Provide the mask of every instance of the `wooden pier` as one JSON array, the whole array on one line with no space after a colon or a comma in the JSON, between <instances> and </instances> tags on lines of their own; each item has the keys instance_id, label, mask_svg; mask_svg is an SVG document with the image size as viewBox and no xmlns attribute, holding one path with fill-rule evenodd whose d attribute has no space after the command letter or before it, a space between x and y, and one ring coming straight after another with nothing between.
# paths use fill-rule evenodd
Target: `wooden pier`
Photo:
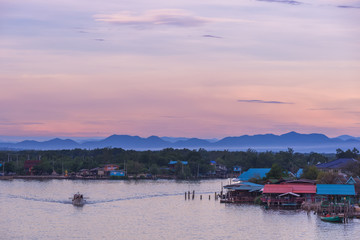
<instances>
[{"instance_id":1,"label":"wooden pier","mask_svg":"<svg viewBox=\"0 0 360 240\"><path fill-rule=\"evenodd\" d=\"M344 223L347 223L349 218L360 218L360 208L353 206L355 205L349 204L345 204L341 203L337 204L330 203L332 204L326 204L326 205L321 202L316 202L318 203L303 203L300 208L308 212L312 211L316 214L317 214L321 215L326 213L338 216L343 218L344 219Z\"/></svg>"}]
</instances>

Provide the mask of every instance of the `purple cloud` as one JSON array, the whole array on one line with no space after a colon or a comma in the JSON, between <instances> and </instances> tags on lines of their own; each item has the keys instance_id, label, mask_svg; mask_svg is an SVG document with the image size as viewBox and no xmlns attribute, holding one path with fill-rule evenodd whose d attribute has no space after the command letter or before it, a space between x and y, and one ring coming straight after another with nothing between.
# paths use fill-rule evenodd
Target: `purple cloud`
<instances>
[{"instance_id":1,"label":"purple cloud","mask_svg":"<svg viewBox=\"0 0 360 240\"><path fill-rule=\"evenodd\" d=\"M5 122L0 122L0 125L10 126L25 125L41 125L45 123L37 122L13 122L7 121Z\"/></svg>"},{"instance_id":2,"label":"purple cloud","mask_svg":"<svg viewBox=\"0 0 360 240\"><path fill-rule=\"evenodd\" d=\"M290 102L272 101L258 100L237 100L237 102L250 103L254 103L269 104L295 104Z\"/></svg>"},{"instance_id":3,"label":"purple cloud","mask_svg":"<svg viewBox=\"0 0 360 240\"><path fill-rule=\"evenodd\" d=\"M216 38L220 39L223 37L211 35L204 35L201 37L210 38Z\"/></svg>"},{"instance_id":4,"label":"purple cloud","mask_svg":"<svg viewBox=\"0 0 360 240\"><path fill-rule=\"evenodd\" d=\"M351 6L345 5L341 5L336 7L338 7L338 8L353 9L360 9L360 7L358 6Z\"/></svg>"},{"instance_id":5,"label":"purple cloud","mask_svg":"<svg viewBox=\"0 0 360 240\"><path fill-rule=\"evenodd\" d=\"M281 3L293 5L299 5L304 3L292 0L258 0L256 1L270 2Z\"/></svg>"},{"instance_id":6,"label":"purple cloud","mask_svg":"<svg viewBox=\"0 0 360 240\"><path fill-rule=\"evenodd\" d=\"M342 110L342 108L311 108L307 110L316 111L335 111Z\"/></svg>"}]
</instances>

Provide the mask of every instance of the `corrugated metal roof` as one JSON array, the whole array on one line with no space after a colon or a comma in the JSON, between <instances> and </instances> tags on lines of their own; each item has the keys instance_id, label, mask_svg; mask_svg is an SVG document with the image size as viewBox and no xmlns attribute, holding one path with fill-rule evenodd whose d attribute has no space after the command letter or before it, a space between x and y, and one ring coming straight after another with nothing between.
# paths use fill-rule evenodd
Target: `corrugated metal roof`
<instances>
[{"instance_id":1,"label":"corrugated metal roof","mask_svg":"<svg viewBox=\"0 0 360 240\"><path fill-rule=\"evenodd\" d=\"M250 191L255 191L260 190L265 186L263 185L257 184L249 182L245 182L241 183L235 184L224 186L225 189L239 190Z\"/></svg>"},{"instance_id":2,"label":"corrugated metal roof","mask_svg":"<svg viewBox=\"0 0 360 240\"><path fill-rule=\"evenodd\" d=\"M358 161L352 158L341 158L327 163L324 163L316 165L317 168L322 168L337 169L342 168L349 164L356 162Z\"/></svg>"},{"instance_id":3,"label":"corrugated metal roof","mask_svg":"<svg viewBox=\"0 0 360 240\"><path fill-rule=\"evenodd\" d=\"M303 169L301 168L296 172L295 176L298 178L300 178L303 173Z\"/></svg>"},{"instance_id":4,"label":"corrugated metal roof","mask_svg":"<svg viewBox=\"0 0 360 240\"><path fill-rule=\"evenodd\" d=\"M317 194L320 195L355 195L355 190L354 185L350 184L317 184Z\"/></svg>"},{"instance_id":5,"label":"corrugated metal roof","mask_svg":"<svg viewBox=\"0 0 360 240\"><path fill-rule=\"evenodd\" d=\"M169 165L173 165L177 164L178 161L171 161L170 160ZM183 165L187 165L189 163L186 161L180 161Z\"/></svg>"},{"instance_id":6,"label":"corrugated metal roof","mask_svg":"<svg viewBox=\"0 0 360 240\"><path fill-rule=\"evenodd\" d=\"M242 181L247 181L252 178L261 178L265 177L268 172L269 172L271 168L251 168L244 172L237 178Z\"/></svg>"},{"instance_id":7,"label":"corrugated metal roof","mask_svg":"<svg viewBox=\"0 0 360 240\"><path fill-rule=\"evenodd\" d=\"M266 184L264 187L263 193L286 193L290 192L295 193L316 193L316 187L315 185L303 184Z\"/></svg>"}]
</instances>

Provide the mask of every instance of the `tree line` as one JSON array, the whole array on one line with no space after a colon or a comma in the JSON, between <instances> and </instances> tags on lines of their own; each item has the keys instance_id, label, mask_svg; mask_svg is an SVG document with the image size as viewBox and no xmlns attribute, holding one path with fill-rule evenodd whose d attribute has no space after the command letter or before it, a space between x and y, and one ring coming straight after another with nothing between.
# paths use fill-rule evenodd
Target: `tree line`
<instances>
[{"instance_id":1,"label":"tree line","mask_svg":"<svg viewBox=\"0 0 360 240\"><path fill-rule=\"evenodd\" d=\"M252 168L270 168L275 164L288 171L295 172L300 168L327 162L334 159L339 156L344 157L348 156L357 158L359 153L356 149L352 150L343 151L339 148L336 154L304 153L297 153L290 147L287 151L271 152L273 151L259 152L252 149L245 151L210 151L203 149L196 150L167 148L159 151L144 151L126 150L119 148L104 148L100 149L89 150L83 149L34 151L36 150L12 151L0 151L0 162L4 162L4 171L8 173L12 172L21 175L25 174L24 165L25 160L40 160L40 164L33 168L35 174L51 174L54 170L58 173L63 173L65 169L69 172L77 172L82 169L90 169L103 166L106 164L117 164L121 168L125 168L128 174L150 173L154 175L163 174L169 174L168 165L170 161L178 161L172 174L174 174L181 178L191 178L205 175L210 171L214 171L214 166L210 165L210 161L214 161L218 164L224 165L231 172L234 166L240 166L243 171ZM187 165L183 166L179 161L188 161Z\"/></svg>"}]
</instances>

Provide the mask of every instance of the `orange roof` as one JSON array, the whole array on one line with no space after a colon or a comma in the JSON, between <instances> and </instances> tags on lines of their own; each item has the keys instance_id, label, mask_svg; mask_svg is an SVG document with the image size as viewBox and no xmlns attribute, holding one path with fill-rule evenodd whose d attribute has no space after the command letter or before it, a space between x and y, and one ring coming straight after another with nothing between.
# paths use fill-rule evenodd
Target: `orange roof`
<instances>
[{"instance_id":1,"label":"orange roof","mask_svg":"<svg viewBox=\"0 0 360 240\"><path fill-rule=\"evenodd\" d=\"M264 187L263 193L286 193L290 192L295 193L316 193L316 187L315 185L303 184L266 184Z\"/></svg>"}]
</instances>

